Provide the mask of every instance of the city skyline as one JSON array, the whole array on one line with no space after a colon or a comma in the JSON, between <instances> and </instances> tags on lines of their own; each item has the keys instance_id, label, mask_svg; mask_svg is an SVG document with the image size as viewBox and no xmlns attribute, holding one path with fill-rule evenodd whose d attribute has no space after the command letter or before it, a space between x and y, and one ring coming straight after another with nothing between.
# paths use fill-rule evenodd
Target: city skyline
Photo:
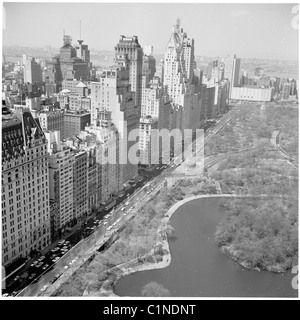
<instances>
[{"instance_id":1,"label":"city skyline","mask_svg":"<svg viewBox=\"0 0 300 320\"><path fill-rule=\"evenodd\" d=\"M34 47L43 47L47 45L54 47L60 47L62 43L63 32L72 36L73 44L79 39L81 19L81 39L92 48L99 50L112 50L117 43L120 35L132 36L136 34L142 46L153 45L155 54L163 53L166 47L171 27L178 17L189 36L195 39L195 55L225 55L234 53L251 58L259 58L285 60L298 60L298 29L293 26L293 19L297 14L292 12L294 4L215 4L193 3L186 4L174 3L78 3L15 3L5 2L4 7L3 47L15 45ZM47 31L47 38L44 33L45 27L36 28L37 25L43 26L45 21L55 21ZM25 24L27 37L20 30L24 29ZM72 9L72 15L65 14ZM121 11L129 14L119 15ZM34 12L35 19L30 18Z\"/></svg>"}]
</instances>

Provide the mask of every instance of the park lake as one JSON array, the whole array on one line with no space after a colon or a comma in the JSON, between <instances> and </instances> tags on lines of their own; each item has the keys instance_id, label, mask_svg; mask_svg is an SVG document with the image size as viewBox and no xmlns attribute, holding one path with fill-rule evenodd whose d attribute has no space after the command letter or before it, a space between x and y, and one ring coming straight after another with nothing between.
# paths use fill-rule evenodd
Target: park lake
<instances>
[{"instance_id":1,"label":"park lake","mask_svg":"<svg viewBox=\"0 0 300 320\"><path fill-rule=\"evenodd\" d=\"M169 243L172 259L170 265L165 268L133 273L123 277L115 284L114 291L118 296L131 296L140 297L143 286L152 281L159 283L169 290L173 297L297 297L297 291L292 286L292 281L295 276L290 270L284 274L246 269L221 252L215 241L216 228L226 210L220 204L222 198L205 198L188 202L181 206L171 217L170 223L175 229L175 239Z\"/></svg>"}]
</instances>

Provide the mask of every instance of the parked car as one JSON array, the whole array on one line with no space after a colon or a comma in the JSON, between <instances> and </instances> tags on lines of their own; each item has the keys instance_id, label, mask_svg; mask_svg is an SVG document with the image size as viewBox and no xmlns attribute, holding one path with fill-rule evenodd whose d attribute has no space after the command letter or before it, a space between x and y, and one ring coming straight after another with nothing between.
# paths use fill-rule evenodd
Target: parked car
<instances>
[{"instance_id":1,"label":"parked car","mask_svg":"<svg viewBox=\"0 0 300 320\"><path fill-rule=\"evenodd\" d=\"M103 225L106 225L107 223L107 221L105 221L104 220Z\"/></svg>"},{"instance_id":2,"label":"parked car","mask_svg":"<svg viewBox=\"0 0 300 320\"><path fill-rule=\"evenodd\" d=\"M4 297L9 297L9 294L7 293L5 293L1 296Z\"/></svg>"},{"instance_id":3,"label":"parked car","mask_svg":"<svg viewBox=\"0 0 300 320\"><path fill-rule=\"evenodd\" d=\"M38 262L37 260L35 261L31 264L32 267L36 265Z\"/></svg>"},{"instance_id":4,"label":"parked car","mask_svg":"<svg viewBox=\"0 0 300 320\"><path fill-rule=\"evenodd\" d=\"M70 267L67 265L63 267L65 268L63 269L68 269Z\"/></svg>"},{"instance_id":5,"label":"parked car","mask_svg":"<svg viewBox=\"0 0 300 320\"><path fill-rule=\"evenodd\" d=\"M51 252L55 252L61 249L59 247L55 247L55 248L51 250Z\"/></svg>"},{"instance_id":6,"label":"parked car","mask_svg":"<svg viewBox=\"0 0 300 320\"><path fill-rule=\"evenodd\" d=\"M43 262L39 262L38 265L37 263L35 267L38 268L42 266L43 264Z\"/></svg>"},{"instance_id":7,"label":"parked car","mask_svg":"<svg viewBox=\"0 0 300 320\"><path fill-rule=\"evenodd\" d=\"M38 260L39 262L45 259L45 256L41 256Z\"/></svg>"},{"instance_id":8,"label":"parked car","mask_svg":"<svg viewBox=\"0 0 300 320\"><path fill-rule=\"evenodd\" d=\"M77 261L77 259L74 259L68 264L71 265Z\"/></svg>"},{"instance_id":9,"label":"parked car","mask_svg":"<svg viewBox=\"0 0 300 320\"><path fill-rule=\"evenodd\" d=\"M43 292L49 287L49 284L45 285L41 288L42 293Z\"/></svg>"},{"instance_id":10,"label":"parked car","mask_svg":"<svg viewBox=\"0 0 300 320\"><path fill-rule=\"evenodd\" d=\"M28 279L31 280L37 275L34 273L30 275Z\"/></svg>"},{"instance_id":11,"label":"parked car","mask_svg":"<svg viewBox=\"0 0 300 320\"><path fill-rule=\"evenodd\" d=\"M49 267L49 264L45 264L47 265L44 265L42 269L45 270Z\"/></svg>"},{"instance_id":12,"label":"parked car","mask_svg":"<svg viewBox=\"0 0 300 320\"><path fill-rule=\"evenodd\" d=\"M16 276L14 279L14 281L18 281L20 278L20 276Z\"/></svg>"},{"instance_id":13,"label":"parked car","mask_svg":"<svg viewBox=\"0 0 300 320\"><path fill-rule=\"evenodd\" d=\"M58 242L58 245L61 245L65 243L67 241L64 240L62 240Z\"/></svg>"}]
</instances>

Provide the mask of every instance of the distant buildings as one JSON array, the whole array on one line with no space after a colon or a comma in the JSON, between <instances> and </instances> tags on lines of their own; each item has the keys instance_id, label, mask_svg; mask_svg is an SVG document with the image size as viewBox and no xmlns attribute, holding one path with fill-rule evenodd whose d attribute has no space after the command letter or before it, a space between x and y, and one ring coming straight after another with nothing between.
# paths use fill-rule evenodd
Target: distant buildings
<instances>
[{"instance_id":1,"label":"distant buildings","mask_svg":"<svg viewBox=\"0 0 300 320\"><path fill-rule=\"evenodd\" d=\"M291 83L287 82L286 82L284 83L283 84L281 98L283 100L288 100L290 95L291 89Z\"/></svg>"},{"instance_id":2,"label":"distant buildings","mask_svg":"<svg viewBox=\"0 0 300 320\"><path fill-rule=\"evenodd\" d=\"M233 60L232 79L230 86L230 99L237 100L260 101L272 101L274 93L274 88L271 87L267 88L262 88L255 86L240 86L240 66L241 60L235 56Z\"/></svg>"},{"instance_id":3,"label":"distant buildings","mask_svg":"<svg viewBox=\"0 0 300 320\"><path fill-rule=\"evenodd\" d=\"M42 83L42 70L40 64L37 63L35 59L36 58L28 57L25 54L24 56L24 82L27 83L35 84L38 83Z\"/></svg>"}]
</instances>

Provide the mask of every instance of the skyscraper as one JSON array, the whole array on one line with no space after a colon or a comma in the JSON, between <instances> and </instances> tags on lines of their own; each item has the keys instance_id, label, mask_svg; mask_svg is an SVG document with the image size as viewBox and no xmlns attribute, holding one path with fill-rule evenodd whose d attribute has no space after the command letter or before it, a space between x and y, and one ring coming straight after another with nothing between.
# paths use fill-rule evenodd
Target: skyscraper
<instances>
[{"instance_id":1,"label":"skyscraper","mask_svg":"<svg viewBox=\"0 0 300 320\"><path fill-rule=\"evenodd\" d=\"M24 68L24 82L33 84L42 82L42 70L40 64L37 63L35 59L36 58L29 57L29 59L27 56L25 61Z\"/></svg>"},{"instance_id":2,"label":"skyscraper","mask_svg":"<svg viewBox=\"0 0 300 320\"><path fill-rule=\"evenodd\" d=\"M193 109L200 109L199 99L194 97L195 93L194 76L194 40L187 37L187 35L180 26L179 19L174 27L164 55L164 85L172 103L175 108L172 116L176 116L176 120L172 121L173 124L179 124L178 119L181 119L180 125L177 128L182 130L187 129L191 129L197 126L199 122L199 119L195 119L191 122L192 118L191 115ZM180 108L182 111L178 112Z\"/></svg>"},{"instance_id":3,"label":"skyscraper","mask_svg":"<svg viewBox=\"0 0 300 320\"><path fill-rule=\"evenodd\" d=\"M241 59L236 57L236 55L234 55L233 63L232 68L232 72L230 86L230 94L229 92L230 98L232 95L232 89L233 87L237 87L239 86L240 70Z\"/></svg>"},{"instance_id":4,"label":"skyscraper","mask_svg":"<svg viewBox=\"0 0 300 320\"><path fill-rule=\"evenodd\" d=\"M119 55L127 54L127 57L130 63L129 67L129 81L131 85L131 91L135 92L135 105L138 106L140 112L141 100L142 81L143 61L143 50L138 41L138 37L136 36L130 37L126 37L122 34L118 43L115 48L115 59L117 60Z\"/></svg>"},{"instance_id":5,"label":"skyscraper","mask_svg":"<svg viewBox=\"0 0 300 320\"><path fill-rule=\"evenodd\" d=\"M152 46L148 46L144 47L145 50L143 58L143 69L142 74L143 72L143 78L145 75L146 79L146 85L148 85L150 80L152 80L155 74L156 70L156 63L155 59L152 54L153 54L153 50Z\"/></svg>"},{"instance_id":6,"label":"skyscraper","mask_svg":"<svg viewBox=\"0 0 300 320\"><path fill-rule=\"evenodd\" d=\"M109 68L104 69L99 82L92 82L91 87L91 123L94 128L101 126L101 115L106 111L110 113L110 120L116 127L120 135L120 139L122 142L120 148L120 158L122 163L120 176L123 183L124 183L138 175L136 163L136 165L129 162L127 157L129 149L137 142L127 140L127 135L134 129L138 130L139 126L139 116L140 112L134 103L134 97L135 93L131 91L130 78L130 62L127 57L127 54L121 54L116 57L117 64Z\"/></svg>"},{"instance_id":7,"label":"skyscraper","mask_svg":"<svg viewBox=\"0 0 300 320\"><path fill-rule=\"evenodd\" d=\"M83 40L79 40L79 46L76 51L76 48L72 46L72 38L68 35L64 35L64 45L60 49L60 65L62 77L65 80L70 80L74 79L81 80L79 79L86 80L90 77L90 70L89 51L86 45L82 45ZM81 56L81 57L77 57L77 51ZM81 58L82 56L85 60Z\"/></svg>"}]
</instances>

